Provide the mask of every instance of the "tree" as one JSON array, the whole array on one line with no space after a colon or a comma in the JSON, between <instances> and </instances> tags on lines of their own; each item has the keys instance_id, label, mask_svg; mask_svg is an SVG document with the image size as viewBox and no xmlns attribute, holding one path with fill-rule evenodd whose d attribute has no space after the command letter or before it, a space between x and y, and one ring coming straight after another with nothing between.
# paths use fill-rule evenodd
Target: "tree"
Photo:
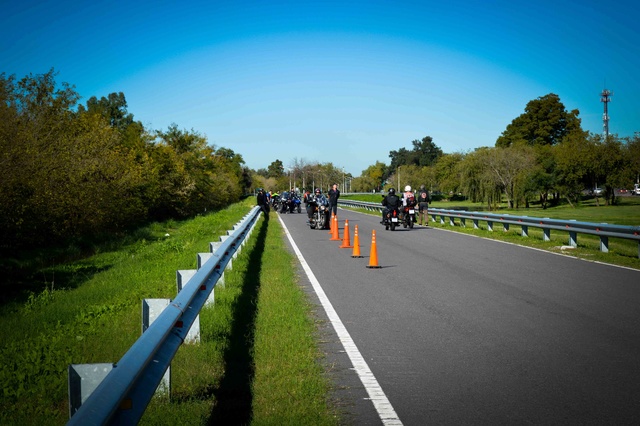
<instances>
[{"instance_id":1,"label":"tree","mask_svg":"<svg viewBox=\"0 0 640 426\"><path fill-rule=\"evenodd\" d=\"M508 148L496 148L492 149L490 155L485 157L485 164L497 187L501 188L507 200L509 208L514 208L515 202L520 191L519 185L527 179L527 173L532 170L535 164L535 157L531 147L524 146Z\"/></svg>"},{"instance_id":2,"label":"tree","mask_svg":"<svg viewBox=\"0 0 640 426\"><path fill-rule=\"evenodd\" d=\"M435 174L435 179L438 187L441 191L457 193L460 191L461 185L461 177L458 165L464 158L464 154L460 153L455 153L451 154L445 154L439 157L433 166Z\"/></svg>"},{"instance_id":3,"label":"tree","mask_svg":"<svg viewBox=\"0 0 640 426\"><path fill-rule=\"evenodd\" d=\"M442 150L434 143L432 137L427 136L420 140L416 140L412 141L413 149L410 151L403 147L396 151L390 151L389 156L391 158L391 162L388 174L395 173L398 167L406 165L429 166L433 165L443 154Z\"/></svg>"},{"instance_id":4,"label":"tree","mask_svg":"<svg viewBox=\"0 0 640 426\"><path fill-rule=\"evenodd\" d=\"M277 159L271 163L268 167L267 172L267 177L278 178L282 177L284 174L284 168L283 163L281 160Z\"/></svg>"},{"instance_id":5,"label":"tree","mask_svg":"<svg viewBox=\"0 0 640 426\"><path fill-rule=\"evenodd\" d=\"M433 141L432 137L426 136L420 141L416 140L412 141L413 147L413 152L415 153L415 157L414 161L417 161L417 165L422 166L429 166L434 165L439 158L443 155L442 149L436 145Z\"/></svg>"},{"instance_id":6,"label":"tree","mask_svg":"<svg viewBox=\"0 0 640 426\"><path fill-rule=\"evenodd\" d=\"M492 209L499 204L501 196L501 188L492 174L486 166L489 157L495 148L481 147L466 155L463 160L458 163L456 167L457 172L461 177L461 191L469 197L472 202L486 202L489 209Z\"/></svg>"},{"instance_id":7,"label":"tree","mask_svg":"<svg viewBox=\"0 0 640 426\"><path fill-rule=\"evenodd\" d=\"M526 105L525 112L511 122L495 143L497 147L508 147L518 145L554 145L561 142L570 132L581 131L581 121L578 117L580 111L574 110L567 112L558 95L551 93L531 101Z\"/></svg>"},{"instance_id":8,"label":"tree","mask_svg":"<svg viewBox=\"0 0 640 426\"><path fill-rule=\"evenodd\" d=\"M353 179L352 184L353 190L357 192L370 192L373 190L381 190L383 183L386 166L387 165L377 160L375 164L362 171L360 177Z\"/></svg>"},{"instance_id":9,"label":"tree","mask_svg":"<svg viewBox=\"0 0 640 426\"><path fill-rule=\"evenodd\" d=\"M126 129L129 125L133 123L133 115L127 112L127 104L125 96L122 92L109 94L108 97L101 97L99 100L94 96L87 101L86 112L98 114L108 119L110 125L122 131ZM78 112L82 113L86 110L82 105L79 105Z\"/></svg>"}]
</instances>

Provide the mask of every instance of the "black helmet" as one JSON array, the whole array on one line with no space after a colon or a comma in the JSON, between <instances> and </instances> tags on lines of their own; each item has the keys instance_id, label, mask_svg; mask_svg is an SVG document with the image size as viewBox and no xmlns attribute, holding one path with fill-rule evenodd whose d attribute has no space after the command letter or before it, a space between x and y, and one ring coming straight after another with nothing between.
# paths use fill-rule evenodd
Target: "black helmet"
<instances>
[{"instance_id":1,"label":"black helmet","mask_svg":"<svg viewBox=\"0 0 640 426\"><path fill-rule=\"evenodd\" d=\"M317 194L321 193L321 189L320 188L316 188L315 191L316 195Z\"/></svg>"},{"instance_id":2,"label":"black helmet","mask_svg":"<svg viewBox=\"0 0 640 426\"><path fill-rule=\"evenodd\" d=\"M394 188L390 188L388 191L389 196L390 195L394 195L396 191L395 190Z\"/></svg>"}]
</instances>

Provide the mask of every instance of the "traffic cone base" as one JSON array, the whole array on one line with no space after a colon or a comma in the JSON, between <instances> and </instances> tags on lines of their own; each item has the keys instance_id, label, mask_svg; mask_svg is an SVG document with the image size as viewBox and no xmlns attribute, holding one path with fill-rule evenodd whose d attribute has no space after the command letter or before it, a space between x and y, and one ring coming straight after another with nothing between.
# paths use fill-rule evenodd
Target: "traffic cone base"
<instances>
[{"instance_id":1,"label":"traffic cone base","mask_svg":"<svg viewBox=\"0 0 640 426\"><path fill-rule=\"evenodd\" d=\"M338 248L353 248L353 247L350 243L349 227L348 220L345 220L345 224L343 234L342 245Z\"/></svg>"},{"instance_id":2,"label":"traffic cone base","mask_svg":"<svg viewBox=\"0 0 640 426\"><path fill-rule=\"evenodd\" d=\"M352 258L361 258L364 256L361 256L360 251L359 240L358 229L358 225L355 225L354 232L354 242L353 247Z\"/></svg>"},{"instance_id":3,"label":"traffic cone base","mask_svg":"<svg viewBox=\"0 0 640 426\"><path fill-rule=\"evenodd\" d=\"M376 234L375 230L372 230L372 239L369 264L368 263L367 268L381 268L378 263L377 249L376 240Z\"/></svg>"}]
</instances>

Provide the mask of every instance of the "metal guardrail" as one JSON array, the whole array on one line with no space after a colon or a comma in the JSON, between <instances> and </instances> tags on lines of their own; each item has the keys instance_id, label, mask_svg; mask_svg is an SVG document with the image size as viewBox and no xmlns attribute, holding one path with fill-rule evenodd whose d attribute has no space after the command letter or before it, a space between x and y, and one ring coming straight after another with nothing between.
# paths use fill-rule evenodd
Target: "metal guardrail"
<instances>
[{"instance_id":1,"label":"metal guardrail","mask_svg":"<svg viewBox=\"0 0 640 426\"><path fill-rule=\"evenodd\" d=\"M444 224L447 218L450 226L455 226L455 219L459 220L462 227L466 226L466 220L472 220L474 228L478 229L480 221L486 222L489 231L493 231L493 224L498 223L503 225L504 230L508 231L510 225L516 225L521 227L521 233L522 237L528 237L528 227L542 228L544 241L549 241L551 230L563 231L569 233L569 245L577 248L577 234L583 234L594 235L600 237L600 250L605 253L609 251L609 238L616 238L634 240L638 242L638 255L640 259L640 226L630 226L576 221L524 216L514 216L506 214L499 214L480 212L471 212L460 210L453 210L430 208L429 214L433 223L440 216L440 223ZM362 202L350 200L339 200L339 204L350 207L359 208L375 211L380 211L384 208L381 204L369 202Z\"/></svg>"},{"instance_id":2,"label":"metal guardrail","mask_svg":"<svg viewBox=\"0 0 640 426\"><path fill-rule=\"evenodd\" d=\"M215 250L207 261L202 265L169 305L162 312L107 375L69 420L68 425L76 425L137 424L161 381L164 374L195 320L223 273L225 268L251 233L261 212L260 207L254 207L234 228Z\"/></svg>"}]
</instances>

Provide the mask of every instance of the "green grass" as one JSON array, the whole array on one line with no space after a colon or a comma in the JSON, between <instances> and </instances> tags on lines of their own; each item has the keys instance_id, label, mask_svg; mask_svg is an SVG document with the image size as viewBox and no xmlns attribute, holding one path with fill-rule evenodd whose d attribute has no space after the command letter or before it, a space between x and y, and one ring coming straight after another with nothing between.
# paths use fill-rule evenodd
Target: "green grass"
<instances>
[{"instance_id":1,"label":"green grass","mask_svg":"<svg viewBox=\"0 0 640 426\"><path fill-rule=\"evenodd\" d=\"M322 370L313 319L303 291L298 287L293 258L285 249L281 229L276 220L261 220L250 240L225 276L226 286L215 291L216 304L201 313L201 344L181 346L172 364L172 402L154 398L140 424L164 425L224 423L281 424L304 418L307 424L337 424L335 414L328 402L329 385ZM196 253L207 251L209 242L226 233L250 208L252 199L224 210L188 221L156 224L128 238L126 243L103 249L91 257L50 267L42 271L47 278L46 291L32 294L26 301L14 301L0 307L0 323L3 329L3 342L0 348L0 380L4 386L0 400L0 425L65 424L68 418L67 397L67 366L72 363L117 362L140 335L141 299L146 298L175 298L175 275L177 269L196 269Z\"/></svg>"},{"instance_id":2,"label":"green grass","mask_svg":"<svg viewBox=\"0 0 640 426\"><path fill-rule=\"evenodd\" d=\"M479 229L473 229L472 221L467 220L466 227L460 226L460 221L456 220L456 226L452 227L447 220L441 225L439 216L436 222L430 221L429 226L513 243L577 257L584 259L640 269L640 260L638 256L638 242L629 240L609 238L609 253L602 253L599 249L599 237L578 233L578 248L568 250L562 247L568 245L568 233L559 231L551 231L551 241L543 242L543 231L537 228L529 227L529 237L521 237L521 227L511 225L509 232L505 232L499 224L494 225L494 232L489 231L485 222L479 221ZM557 219L636 226L640 226L640 197L620 197L616 206L597 206L593 198L586 198L575 208L565 204L545 209L535 204L530 208L512 209L500 209L499 212L518 216L544 217ZM478 203L450 201L439 201L430 204L430 208L453 209L465 208L470 211L483 210L483 206ZM365 194L347 198L379 203L381 199L380 194ZM363 213L379 215L366 210L359 209Z\"/></svg>"}]
</instances>

